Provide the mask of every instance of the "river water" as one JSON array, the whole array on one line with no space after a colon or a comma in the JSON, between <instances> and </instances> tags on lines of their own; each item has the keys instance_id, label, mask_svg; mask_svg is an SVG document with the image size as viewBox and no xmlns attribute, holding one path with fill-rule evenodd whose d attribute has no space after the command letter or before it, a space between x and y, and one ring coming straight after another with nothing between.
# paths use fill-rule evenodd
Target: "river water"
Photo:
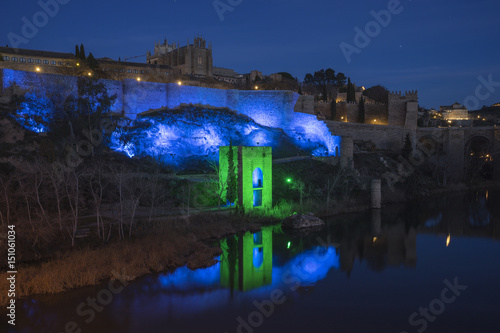
<instances>
[{"instance_id":1,"label":"river water","mask_svg":"<svg viewBox=\"0 0 500 333\"><path fill-rule=\"evenodd\" d=\"M15 332L243 332L479 332L500 332L500 190L483 191L446 195L421 202L387 206L380 210L328 218L326 227L294 234L278 227L266 227L256 234L247 233L231 237L218 243L224 252L213 267L192 271L184 267L170 273L156 274L137 279L124 286L120 281L76 290L53 296L39 296L21 301Z\"/></svg>"}]
</instances>

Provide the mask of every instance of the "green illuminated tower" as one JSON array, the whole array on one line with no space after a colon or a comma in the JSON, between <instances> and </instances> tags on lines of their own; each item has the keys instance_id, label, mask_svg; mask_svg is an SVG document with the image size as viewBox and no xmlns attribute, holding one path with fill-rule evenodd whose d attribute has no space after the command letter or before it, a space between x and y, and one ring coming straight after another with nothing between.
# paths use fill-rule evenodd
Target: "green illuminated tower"
<instances>
[{"instance_id":1,"label":"green illuminated tower","mask_svg":"<svg viewBox=\"0 0 500 333\"><path fill-rule=\"evenodd\" d=\"M229 153L230 146L221 146L219 149L219 181L222 188L224 188L222 197L225 202L229 193L233 192L227 188L236 183L236 194L237 192L236 204L245 211L256 209L268 209L272 208L272 147L250 147L240 146L232 147L232 154ZM228 160L232 157L232 163ZM236 181L233 181L235 176Z\"/></svg>"}]
</instances>

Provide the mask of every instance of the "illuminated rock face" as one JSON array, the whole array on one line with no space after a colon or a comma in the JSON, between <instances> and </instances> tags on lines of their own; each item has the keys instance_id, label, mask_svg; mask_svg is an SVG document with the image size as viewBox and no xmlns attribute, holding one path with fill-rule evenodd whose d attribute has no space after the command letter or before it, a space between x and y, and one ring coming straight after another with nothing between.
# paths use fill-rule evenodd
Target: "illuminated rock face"
<instances>
[{"instance_id":1,"label":"illuminated rock face","mask_svg":"<svg viewBox=\"0 0 500 333\"><path fill-rule=\"evenodd\" d=\"M234 146L264 146L271 147L274 157L279 158L301 155L330 156L335 154L335 149L340 146L340 137L332 136L322 122L298 114L295 124L285 129L278 127L269 127L259 124L249 117L227 109L220 109L202 108L194 106L187 106L182 108L174 110L165 109L148 115L141 115L128 126L113 133L111 148L126 153L129 157L138 156L156 156L164 163L178 167L189 165L193 168L201 163L218 161L219 146L227 146L231 141Z\"/></svg>"},{"instance_id":2,"label":"illuminated rock face","mask_svg":"<svg viewBox=\"0 0 500 333\"><path fill-rule=\"evenodd\" d=\"M127 127L120 129L113 133L111 140L111 148L126 153L129 157L138 156L156 156L164 163L178 167L189 165L193 167L200 163L219 160L219 146L228 146L231 141L233 145L250 146L268 146L276 157L284 157L295 156L299 153L311 153L317 150L327 150L323 144L316 142L308 142L291 137L281 129L261 126L248 117L226 109L210 109L191 106L180 109L159 111L147 116L140 116Z\"/></svg>"},{"instance_id":3,"label":"illuminated rock face","mask_svg":"<svg viewBox=\"0 0 500 333\"><path fill-rule=\"evenodd\" d=\"M123 128L113 134L113 148L130 156L141 155L159 156L164 162L175 165L180 165L193 160L217 160L218 146L228 145L232 139L233 145L252 146L271 146L275 157L283 157L308 154L316 156L334 156L340 151L340 137L332 136L325 123L318 121L314 115L294 112L294 107L299 95L289 91L250 91L228 90L178 85L177 83L159 83L130 80L117 81L109 80L98 80L105 85L110 95L116 95L116 99L111 108L112 112L121 114L133 121L131 127ZM14 84L38 99L42 100L77 96L77 77L0 69L0 92ZM44 123L48 119L46 110L36 110L37 114L32 110L26 108L22 110L24 126L31 130L44 131L47 126L36 122L42 116ZM140 113L156 109L155 115L145 115ZM190 103L199 107L186 107Z\"/></svg>"}]
</instances>

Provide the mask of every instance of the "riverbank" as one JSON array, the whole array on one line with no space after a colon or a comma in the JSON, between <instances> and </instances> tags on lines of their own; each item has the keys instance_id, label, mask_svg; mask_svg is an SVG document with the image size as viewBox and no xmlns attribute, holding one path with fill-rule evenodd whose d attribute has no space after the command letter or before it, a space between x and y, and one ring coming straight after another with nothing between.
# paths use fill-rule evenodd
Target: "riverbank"
<instances>
[{"instance_id":1,"label":"riverbank","mask_svg":"<svg viewBox=\"0 0 500 333\"><path fill-rule=\"evenodd\" d=\"M146 220L135 222L133 238L119 240L115 239L106 244L96 242L95 236L79 242L76 247L69 247L69 243L59 241L57 245L47 246L47 252L37 257L30 254L24 255L18 266L16 298L42 294L53 294L84 286L96 285L110 279L131 280L151 273L168 271L185 265L192 269L209 266L215 263L214 258L220 254L220 248L211 244L232 234L248 231L256 232L264 225L280 223L282 218L296 212L313 212L318 216L328 216L366 211L370 209L370 192L366 190L330 201L329 205L322 201L307 199L300 205L291 201L281 201L276 204L272 212L268 212L268 217L255 214L240 216L231 211L198 211L188 219L181 215L158 216L150 221ZM491 187L500 188L500 182L489 181L468 186L464 184L433 188L427 192L427 198L447 193L466 191ZM404 188L397 186L391 193L391 198L387 195L383 199L384 205L412 200L404 194ZM0 273L0 287L7 291L7 273ZM7 294L0 294L0 305L5 305L8 300ZM25 230L17 228L24 237L29 228ZM18 244L27 248L29 244ZM54 234L51 238L63 236Z\"/></svg>"},{"instance_id":2,"label":"riverbank","mask_svg":"<svg viewBox=\"0 0 500 333\"><path fill-rule=\"evenodd\" d=\"M26 262L19 265L16 282L16 299L37 294L51 294L63 292L75 288L94 285L110 279L131 280L150 273L167 271L186 265L192 269L209 266L215 263L214 258L221 253L220 247L210 245L215 241L236 233L248 231L258 231L262 225L268 225L279 221L271 218L250 218L227 214L213 213L193 215L188 222L180 217L172 217L167 220L138 224L138 228L149 229L140 237L118 241L98 247L89 246L68 251L54 253L53 257L39 261ZM0 290L8 290L7 273L0 273ZM2 307L8 303L7 293L1 293L0 298L0 303Z\"/></svg>"}]
</instances>

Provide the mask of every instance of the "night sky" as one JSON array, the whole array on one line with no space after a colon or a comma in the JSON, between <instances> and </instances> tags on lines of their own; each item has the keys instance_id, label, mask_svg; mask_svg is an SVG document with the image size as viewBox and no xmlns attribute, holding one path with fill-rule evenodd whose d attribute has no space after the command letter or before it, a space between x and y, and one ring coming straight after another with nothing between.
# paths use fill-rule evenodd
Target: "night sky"
<instances>
[{"instance_id":1,"label":"night sky","mask_svg":"<svg viewBox=\"0 0 500 333\"><path fill-rule=\"evenodd\" d=\"M64 3L56 14L32 36L19 43L17 47L64 52L74 52L74 46L81 43L97 57L123 58L146 54L147 49L153 50L155 41L180 42L182 47L198 33L213 44L214 66L230 68L240 73L247 73L254 69L261 70L264 74L285 71L302 80L306 73L329 67L350 77L357 85L370 86L380 84L391 90L418 90L420 106L431 108L456 102L463 103L470 95L469 106L474 99L482 106L500 102L500 66L499 60L500 0L401 0L380 1L356 0L332 1L264 0L176 0L148 1L58 0ZM12 35L22 36L23 16L33 23L33 16L42 10L37 0L3 1L0 16L0 45L13 46ZM364 32L367 24L372 29L369 43L354 43L356 26ZM389 9L393 11L388 24L369 24L376 20L371 13ZM348 61L341 50L341 42L358 48ZM476 89L481 83L479 75L486 81L499 82L480 89L477 96ZM228 7L217 12L213 3ZM130 61L145 62L145 56Z\"/></svg>"}]
</instances>

